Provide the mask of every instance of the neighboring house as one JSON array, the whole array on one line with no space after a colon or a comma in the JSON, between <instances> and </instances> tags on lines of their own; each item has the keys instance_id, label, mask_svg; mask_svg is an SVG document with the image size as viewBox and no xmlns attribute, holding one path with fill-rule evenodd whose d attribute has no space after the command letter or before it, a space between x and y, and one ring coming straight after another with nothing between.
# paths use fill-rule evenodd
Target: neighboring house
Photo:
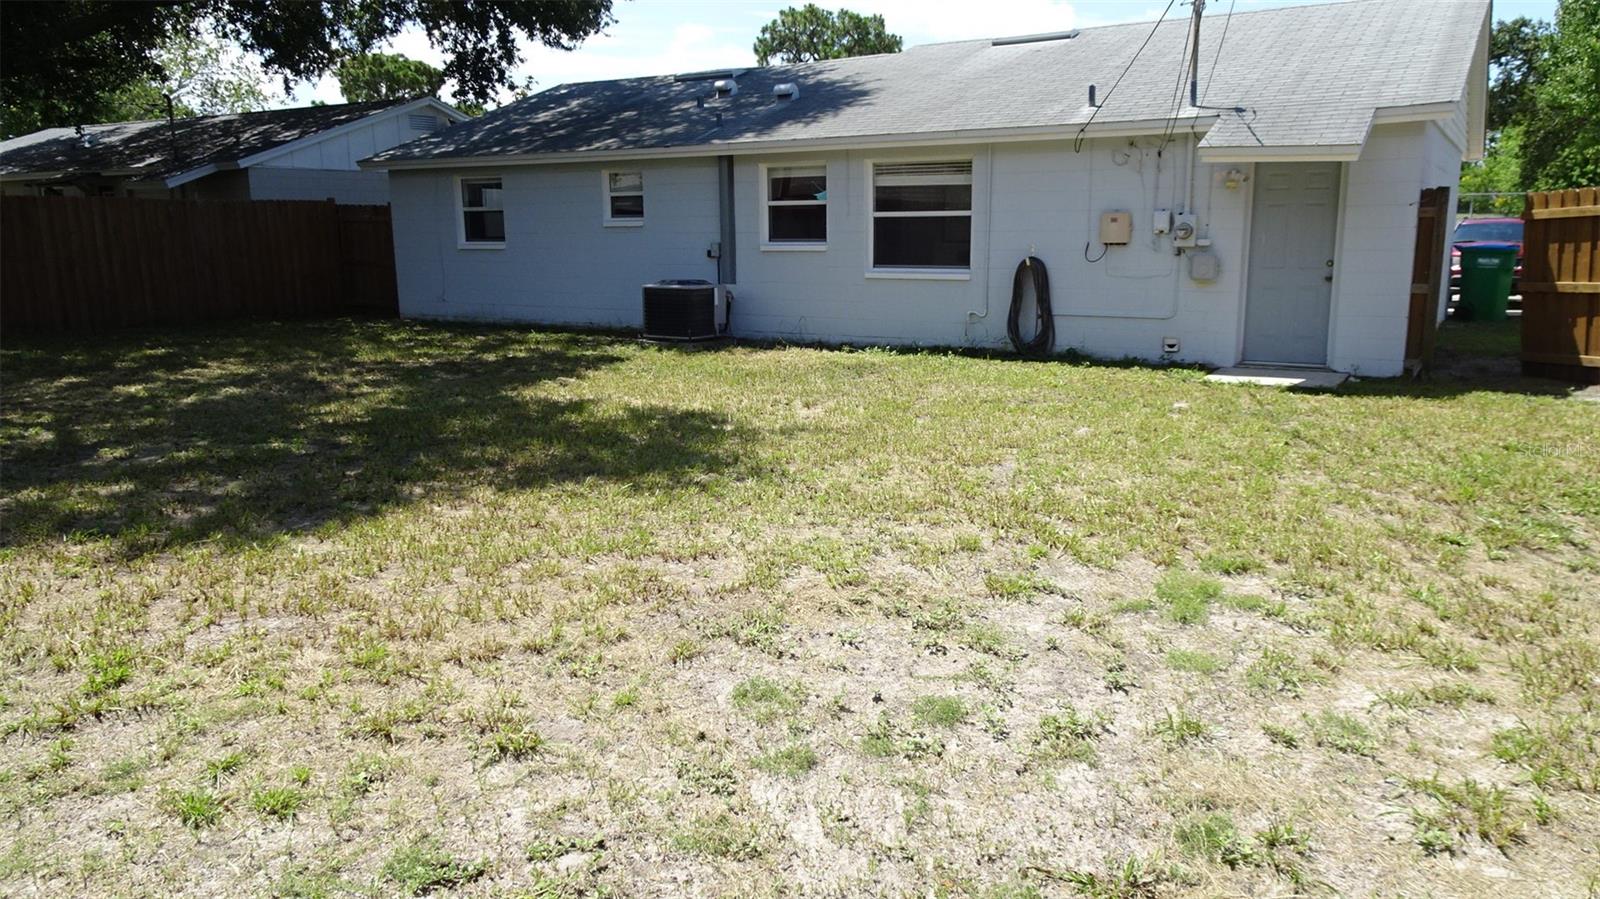
<instances>
[{"instance_id":1,"label":"neighboring house","mask_svg":"<svg viewBox=\"0 0 1600 899\"><path fill-rule=\"evenodd\" d=\"M390 173L401 314L420 317L633 327L641 322L640 284L660 279L699 278L734 284L732 334L801 341L1002 346L1015 267L1032 252L1050 268L1058 351L1212 363L1296 363L1383 377L1402 372L1420 190L1457 184L1460 162L1482 154L1490 6L1483 0L1359 0L1205 18L1199 44L1199 107L1188 103L1183 64L1189 21L1097 27L1064 34L928 45L897 54L736 71L563 85L361 163ZM1102 245L1102 217L1118 211L1132 215L1127 244Z\"/></svg>"},{"instance_id":2,"label":"neighboring house","mask_svg":"<svg viewBox=\"0 0 1600 899\"><path fill-rule=\"evenodd\" d=\"M7 195L130 196L154 198L233 199L331 199L341 203L380 204L388 202L388 178L381 172L359 170L356 161L464 120L466 116L434 98L320 106L247 113L48 129L0 142L0 191Z\"/></svg>"}]
</instances>

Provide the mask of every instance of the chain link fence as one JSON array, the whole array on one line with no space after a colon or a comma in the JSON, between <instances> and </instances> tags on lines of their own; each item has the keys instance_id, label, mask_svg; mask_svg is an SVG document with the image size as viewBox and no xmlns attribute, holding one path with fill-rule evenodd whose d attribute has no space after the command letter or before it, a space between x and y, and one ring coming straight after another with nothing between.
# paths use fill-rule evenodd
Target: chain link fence
<instances>
[{"instance_id":1,"label":"chain link fence","mask_svg":"<svg viewBox=\"0 0 1600 899\"><path fill-rule=\"evenodd\" d=\"M1462 193L1458 196L1457 217L1522 217L1526 200L1526 193L1493 192L1491 193Z\"/></svg>"}]
</instances>

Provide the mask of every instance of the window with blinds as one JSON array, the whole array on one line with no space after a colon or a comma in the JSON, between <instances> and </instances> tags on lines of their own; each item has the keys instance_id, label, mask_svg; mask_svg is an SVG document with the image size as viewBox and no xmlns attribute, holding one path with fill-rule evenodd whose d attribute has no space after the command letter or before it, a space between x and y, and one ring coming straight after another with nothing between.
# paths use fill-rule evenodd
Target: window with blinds
<instances>
[{"instance_id":1,"label":"window with blinds","mask_svg":"<svg viewBox=\"0 0 1600 899\"><path fill-rule=\"evenodd\" d=\"M872 220L872 265L879 268L968 269L971 255L972 161L951 162L879 163L873 166Z\"/></svg>"},{"instance_id":2,"label":"window with blinds","mask_svg":"<svg viewBox=\"0 0 1600 899\"><path fill-rule=\"evenodd\" d=\"M606 225L642 225L644 218L644 183L642 171L612 171L603 173L606 193L604 213Z\"/></svg>"},{"instance_id":3,"label":"window with blinds","mask_svg":"<svg viewBox=\"0 0 1600 899\"><path fill-rule=\"evenodd\" d=\"M504 213L501 178L460 178L460 192L459 196L462 225L460 240L462 246L477 246L496 247L503 246L505 241Z\"/></svg>"},{"instance_id":4,"label":"window with blinds","mask_svg":"<svg viewBox=\"0 0 1600 899\"><path fill-rule=\"evenodd\" d=\"M825 165L807 166L772 166L765 169L766 232L764 241L772 244L817 245L825 244L827 239L827 179Z\"/></svg>"}]
</instances>

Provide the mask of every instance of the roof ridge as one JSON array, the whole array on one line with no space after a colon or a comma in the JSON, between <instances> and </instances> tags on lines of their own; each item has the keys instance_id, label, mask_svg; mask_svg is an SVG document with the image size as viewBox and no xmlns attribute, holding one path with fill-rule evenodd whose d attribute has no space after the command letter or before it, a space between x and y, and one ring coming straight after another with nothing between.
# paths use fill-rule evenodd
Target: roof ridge
<instances>
[{"instance_id":1,"label":"roof ridge","mask_svg":"<svg viewBox=\"0 0 1600 899\"><path fill-rule=\"evenodd\" d=\"M351 102L335 104L315 104L270 109L174 117L171 121L175 123L201 122L312 110L335 110L371 106L375 111L414 102L425 97L419 96L407 99ZM80 127L85 129L108 128L123 126L166 124L169 120L163 117L54 126L48 130L75 130Z\"/></svg>"},{"instance_id":2,"label":"roof ridge","mask_svg":"<svg viewBox=\"0 0 1600 899\"><path fill-rule=\"evenodd\" d=\"M1271 13L1279 13L1331 6L1344 6L1367 3L1371 4L1405 2L1405 0L1322 0L1314 3L1296 3L1250 10L1237 10L1232 13L1232 17L1249 16ZM1076 30L1083 32L1152 25L1158 23L1187 22L1187 16L1177 18L1164 18L1157 20L1143 20L1083 26L1071 26L1064 31ZM1033 31L973 38L964 38L918 44L908 50L967 43L981 43L1030 35Z\"/></svg>"}]
</instances>

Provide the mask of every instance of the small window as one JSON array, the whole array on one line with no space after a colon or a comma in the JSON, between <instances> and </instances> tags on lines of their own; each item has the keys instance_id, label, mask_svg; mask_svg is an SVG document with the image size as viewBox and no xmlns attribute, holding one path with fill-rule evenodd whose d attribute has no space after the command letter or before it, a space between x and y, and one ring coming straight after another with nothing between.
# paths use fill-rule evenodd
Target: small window
<instances>
[{"instance_id":1,"label":"small window","mask_svg":"<svg viewBox=\"0 0 1600 899\"><path fill-rule=\"evenodd\" d=\"M500 178L463 178L460 182L460 196L462 220L462 245L503 246L505 237L502 182Z\"/></svg>"},{"instance_id":2,"label":"small window","mask_svg":"<svg viewBox=\"0 0 1600 899\"><path fill-rule=\"evenodd\" d=\"M873 172L872 266L878 268L969 269L971 250L972 166L971 161L955 162L875 164Z\"/></svg>"},{"instance_id":3,"label":"small window","mask_svg":"<svg viewBox=\"0 0 1600 899\"><path fill-rule=\"evenodd\" d=\"M766 242L774 244L816 245L825 244L827 237L827 182L825 165L772 167L766 169Z\"/></svg>"},{"instance_id":4,"label":"small window","mask_svg":"<svg viewBox=\"0 0 1600 899\"><path fill-rule=\"evenodd\" d=\"M642 172L605 172L606 201L605 214L605 225L641 225L644 218L644 184Z\"/></svg>"},{"instance_id":5,"label":"small window","mask_svg":"<svg viewBox=\"0 0 1600 899\"><path fill-rule=\"evenodd\" d=\"M408 120L411 130L423 132L433 132L439 128L441 123L438 117L434 115L413 113L408 115Z\"/></svg>"}]
</instances>

